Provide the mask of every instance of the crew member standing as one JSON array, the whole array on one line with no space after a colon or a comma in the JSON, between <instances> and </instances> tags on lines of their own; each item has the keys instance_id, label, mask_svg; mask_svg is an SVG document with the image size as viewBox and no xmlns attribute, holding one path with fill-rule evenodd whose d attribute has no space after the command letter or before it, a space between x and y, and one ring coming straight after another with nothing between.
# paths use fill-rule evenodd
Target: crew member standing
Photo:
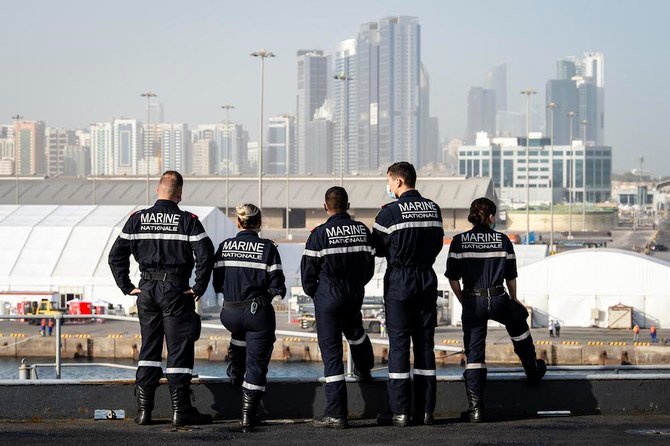
<instances>
[{"instance_id":1,"label":"crew member standing","mask_svg":"<svg viewBox=\"0 0 670 446\"><path fill-rule=\"evenodd\" d=\"M261 212L254 204L244 204L236 208L237 216L237 226L241 231L233 238L228 239L221 243L216 253L213 283L215 291L223 294L224 302L220 317L223 324L231 333L231 351L236 351L231 360L237 360L236 376L242 377L242 426L246 428L255 426L260 423L257 411L261 399L266 389L266 377L275 339L275 330L276 326L275 313L271 301L276 296L284 297L286 293L285 279L282 268L280 256L275 243L258 235L262 222ZM244 359L245 365L240 364Z\"/></svg>"},{"instance_id":2,"label":"crew member standing","mask_svg":"<svg viewBox=\"0 0 670 446\"><path fill-rule=\"evenodd\" d=\"M374 250L371 245L371 234L365 225L352 219L348 213L349 205L347 191L341 187L332 187L326 192L324 208L329 216L327 221L313 230L308 239L301 263L301 274L303 291L314 300L318 340L324 364L326 403L325 417L314 420L316 426L339 428L347 427L347 396L343 360L342 334L348 341L355 367L354 373L362 380L370 379L370 371L374 364L372 345L363 327L361 309L364 296L364 287L374 274Z\"/></svg>"},{"instance_id":3,"label":"crew member standing","mask_svg":"<svg viewBox=\"0 0 670 446\"><path fill-rule=\"evenodd\" d=\"M414 402L415 422L419 424L432 424L436 395L436 377L434 347L434 334L437 321L437 277L433 268L434 261L442 248L444 235L441 212L437 203L425 198L415 189L416 173L414 166L407 162L396 162L387 169L387 195L398 200L384 206L376 217L373 229L373 238L376 255L388 259L384 283L385 315L390 347L388 393L391 414L379 414L378 423L405 426L410 425L410 404L412 397L410 374L410 339L414 344Z\"/></svg>"},{"instance_id":4,"label":"crew member standing","mask_svg":"<svg viewBox=\"0 0 670 446\"><path fill-rule=\"evenodd\" d=\"M166 171L161 177L157 190L158 199L152 207L136 212L130 216L109 254L109 264L116 282L124 294L137 296L137 305L141 331L142 342L136 375L138 414L135 420L138 424L150 424L156 389L163 374L161 362L164 338L166 343L168 355L166 373L172 402L173 414L172 422L175 426L212 423L212 416L200 413L190 402L190 386L194 361L194 344L200 335L201 324L199 315L195 311L195 303L206 291L212 271L213 245L196 215L180 210L178 203L182 200L183 176L175 171ZM139 264L141 280L137 288L131 281L129 275L131 253ZM188 283L195 265L195 283L191 288Z\"/></svg>"},{"instance_id":5,"label":"crew member standing","mask_svg":"<svg viewBox=\"0 0 670 446\"><path fill-rule=\"evenodd\" d=\"M513 246L507 235L494 231L497 206L488 198L478 198L472 202L468 219L474 226L470 231L454 236L449 251L445 276L449 279L451 288L463 307L462 322L467 363L464 375L469 407L463 416L471 422L481 422L484 416L483 394L486 382L487 372L485 361L485 351L488 319L492 319L504 325L512 340L515 352L521 360L529 383L535 384L546 374L546 363L537 357L527 320L529 314L524 305L517 300L516 291L517 268ZM507 283L508 293L502 283ZM460 283L462 278L463 288Z\"/></svg>"}]
</instances>

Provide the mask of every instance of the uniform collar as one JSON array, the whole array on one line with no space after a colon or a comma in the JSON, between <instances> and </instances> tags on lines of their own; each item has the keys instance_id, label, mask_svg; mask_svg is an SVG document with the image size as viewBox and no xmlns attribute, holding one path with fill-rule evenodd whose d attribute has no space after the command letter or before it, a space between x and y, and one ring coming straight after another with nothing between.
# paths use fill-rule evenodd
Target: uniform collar
<instances>
[{"instance_id":1,"label":"uniform collar","mask_svg":"<svg viewBox=\"0 0 670 446\"><path fill-rule=\"evenodd\" d=\"M494 231L489 225L481 224L477 224L473 226L473 231L480 232L494 232Z\"/></svg>"},{"instance_id":2,"label":"uniform collar","mask_svg":"<svg viewBox=\"0 0 670 446\"><path fill-rule=\"evenodd\" d=\"M249 229L244 229L239 232L238 232L237 236L243 236L245 235L255 237L259 237L257 232L253 230Z\"/></svg>"},{"instance_id":3,"label":"uniform collar","mask_svg":"<svg viewBox=\"0 0 670 446\"><path fill-rule=\"evenodd\" d=\"M333 220L348 219L350 219L350 215L346 212L341 213L335 214L328 218L327 222L329 222Z\"/></svg>"},{"instance_id":4,"label":"uniform collar","mask_svg":"<svg viewBox=\"0 0 670 446\"><path fill-rule=\"evenodd\" d=\"M407 197L418 196L416 197L421 197L421 195L418 190L414 189L412 189L403 193L399 198L400 199Z\"/></svg>"},{"instance_id":5,"label":"uniform collar","mask_svg":"<svg viewBox=\"0 0 670 446\"><path fill-rule=\"evenodd\" d=\"M168 207L177 208L178 210L178 204L171 200L163 199L158 199L155 203L154 207L155 206Z\"/></svg>"}]
</instances>

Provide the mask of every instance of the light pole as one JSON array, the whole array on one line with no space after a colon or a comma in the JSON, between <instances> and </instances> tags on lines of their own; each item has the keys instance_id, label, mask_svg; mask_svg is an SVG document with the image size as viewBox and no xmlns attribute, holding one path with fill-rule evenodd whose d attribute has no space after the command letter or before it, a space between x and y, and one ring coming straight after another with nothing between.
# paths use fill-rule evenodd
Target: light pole
<instances>
[{"instance_id":1,"label":"light pole","mask_svg":"<svg viewBox=\"0 0 670 446\"><path fill-rule=\"evenodd\" d=\"M342 85L340 97L340 186L343 187L344 165L344 140L345 136L344 127L344 106L345 90L347 86L347 81L353 78L344 73L340 73L336 75L335 74L334 79L342 82Z\"/></svg>"},{"instance_id":2,"label":"light pole","mask_svg":"<svg viewBox=\"0 0 670 446\"><path fill-rule=\"evenodd\" d=\"M149 153L151 149L152 145L151 136L151 110L150 106L151 98L158 96L154 93L149 91L148 92L142 93L141 96L147 98L147 130L148 134L147 143L147 147L144 155L145 159L146 169L146 204L149 205L150 203L150 186L149 157Z\"/></svg>"},{"instance_id":3,"label":"light pole","mask_svg":"<svg viewBox=\"0 0 670 446\"><path fill-rule=\"evenodd\" d=\"M19 167L18 158L20 146L20 140L18 126L21 119L24 117L18 114L11 117L15 121L14 136L14 160L15 180L16 204L18 207L20 198L19 187Z\"/></svg>"},{"instance_id":4,"label":"light pole","mask_svg":"<svg viewBox=\"0 0 670 446\"><path fill-rule=\"evenodd\" d=\"M261 62L260 67L260 102L259 125L259 135L258 158L258 208L262 210L262 202L263 160L263 117L264 95L264 67L265 59L269 57L276 57L273 53L263 49L252 53L251 54L252 57L259 57Z\"/></svg>"},{"instance_id":5,"label":"light pole","mask_svg":"<svg viewBox=\"0 0 670 446\"><path fill-rule=\"evenodd\" d=\"M554 195L553 197L554 189L553 175L554 165L553 159L554 141L554 110L559 107L557 103L551 102L547 106L550 112L551 129L550 140L550 146L551 144L550 153L550 200L550 253L554 248Z\"/></svg>"},{"instance_id":6,"label":"light pole","mask_svg":"<svg viewBox=\"0 0 670 446\"><path fill-rule=\"evenodd\" d=\"M575 111L570 111L566 114L569 118L569 122L570 136L569 140L570 150L570 157L569 161L570 165L570 175L568 179L569 199L569 225L568 238L570 241L573 237L572 232L572 215L574 198L575 178L575 158L573 146L573 122L576 115Z\"/></svg>"},{"instance_id":7,"label":"light pole","mask_svg":"<svg viewBox=\"0 0 670 446\"><path fill-rule=\"evenodd\" d=\"M226 111L226 124L228 136L227 140L226 149L226 175L225 182L226 186L225 193L225 214L228 219L229 211L229 181L230 159L230 155L232 139L231 123L229 118L230 110L235 108L233 105L227 104L220 107Z\"/></svg>"},{"instance_id":8,"label":"light pole","mask_svg":"<svg viewBox=\"0 0 670 446\"><path fill-rule=\"evenodd\" d=\"M527 95L527 111L526 154L526 197L527 201L526 206L526 244L530 244L530 215L529 211L530 199L529 174L529 151L530 129L530 110L531 96L538 93L536 91L529 89L521 90L521 94Z\"/></svg>"},{"instance_id":9,"label":"light pole","mask_svg":"<svg viewBox=\"0 0 670 446\"><path fill-rule=\"evenodd\" d=\"M586 225L586 151L586 147L587 127L589 123L587 120L582 120L581 124L583 127L583 151L582 174L582 232L584 232L587 230Z\"/></svg>"}]
</instances>

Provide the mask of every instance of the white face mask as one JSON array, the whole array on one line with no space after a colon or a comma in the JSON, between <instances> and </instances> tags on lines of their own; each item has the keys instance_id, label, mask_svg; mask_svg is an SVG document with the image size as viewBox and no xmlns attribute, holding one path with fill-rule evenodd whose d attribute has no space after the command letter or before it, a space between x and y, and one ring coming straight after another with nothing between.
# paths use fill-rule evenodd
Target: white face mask
<instances>
[{"instance_id":1,"label":"white face mask","mask_svg":"<svg viewBox=\"0 0 670 446\"><path fill-rule=\"evenodd\" d=\"M392 192L389 184L387 184L386 187L386 193L389 198L394 199L396 198L395 194Z\"/></svg>"}]
</instances>

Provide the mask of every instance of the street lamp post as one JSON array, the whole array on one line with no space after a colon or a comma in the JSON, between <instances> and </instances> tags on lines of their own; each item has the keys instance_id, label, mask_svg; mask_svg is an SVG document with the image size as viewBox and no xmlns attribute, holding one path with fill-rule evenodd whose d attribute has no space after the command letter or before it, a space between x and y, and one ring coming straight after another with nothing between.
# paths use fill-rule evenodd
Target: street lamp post
<instances>
[{"instance_id":1,"label":"street lamp post","mask_svg":"<svg viewBox=\"0 0 670 446\"><path fill-rule=\"evenodd\" d=\"M148 135L147 142L147 146L146 150L144 154L146 167L146 204L149 205L150 203L150 182L149 159L149 153L151 149L152 145L151 136L151 107L150 109L151 98L158 96L154 93L149 91L148 92L142 93L141 96L147 98L147 129Z\"/></svg>"},{"instance_id":2,"label":"street lamp post","mask_svg":"<svg viewBox=\"0 0 670 446\"><path fill-rule=\"evenodd\" d=\"M19 187L19 168L18 157L20 146L20 141L18 128L19 122L24 117L18 114L11 117L15 121L14 136L14 160L15 180L16 204L18 207L20 198Z\"/></svg>"},{"instance_id":3,"label":"street lamp post","mask_svg":"<svg viewBox=\"0 0 670 446\"><path fill-rule=\"evenodd\" d=\"M229 177L230 163L231 141L232 137L231 126L230 117L229 119L230 110L235 108L233 105L227 104L220 107L226 111L226 124L228 137L226 147L226 175L225 182L226 186L225 191L225 214L228 219L229 211Z\"/></svg>"},{"instance_id":4,"label":"street lamp post","mask_svg":"<svg viewBox=\"0 0 670 446\"><path fill-rule=\"evenodd\" d=\"M344 125L344 108L345 90L347 85L347 81L353 79L345 73L341 73L334 76L334 79L341 81L342 85L340 97L340 186L343 187L344 167L344 140L345 136Z\"/></svg>"},{"instance_id":5,"label":"street lamp post","mask_svg":"<svg viewBox=\"0 0 670 446\"><path fill-rule=\"evenodd\" d=\"M569 118L569 122L570 136L569 140L570 150L570 157L569 161L570 165L570 175L568 179L568 186L569 192L568 196L569 200L569 224L568 239L573 239L572 230L572 215L574 198L575 178L575 158L573 146L573 122L576 115L575 111L570 111L566 114Z\"/></svg>"},{"instance_id":6,"label":"street lamp post","mask_svg":"<svg viewBox=\"0 0 670 446\"><path fill-rule=\"evenodd\" d=\"M265 59L269 57L276 57L273 53L263 49L252 53L251 54L252 57L259 57L261 62L260 65L260 101L259 124L259 135L258 158L258 208L262 210L262 193L263 171L263 117L264 95L264 67Z\"/></svg>"},{"instance_id":7,"label":"street lamp post","mask_svg":"<svg viewBox=\"0 0 670 446\"><path fill-rule=\"evenodd\" d=\"M583 151L582 174L582 232L584 232L587 230L586 223L586 202L587 204L586 194L586 147L587 127L589 123L587 120L582 120L581 124L583 127Z\"/></svg>"},{"instance_id":8,"label":"street lamp post","mask_svg":"<svg viewBox=\"0 0 670 446\"><path fill-rule=\"evenodd\" d=\"M526 89L521 91L521 94L527 95L527 116L526 146L526 201L526 244L530 244L530 215L529 210L530 202L529 171L529 151L530 129L530 110L531 96L538 93L531 89Z\"/></svg>"},{"instance_id":9,"label":"street lamp post","mask_svg":"<svg viewBox=\"0 0 670 446\"><path fill-rule=\"evenodd\" d=\"M547 106L550 112L551 129L550 138L550 177L550 247L550 253L554 248L554 195L553 197L554 189L554 160L553 156L554 146L554 110L559 107L557 103L551 102Z\"/></svg>"}]
</instances>

